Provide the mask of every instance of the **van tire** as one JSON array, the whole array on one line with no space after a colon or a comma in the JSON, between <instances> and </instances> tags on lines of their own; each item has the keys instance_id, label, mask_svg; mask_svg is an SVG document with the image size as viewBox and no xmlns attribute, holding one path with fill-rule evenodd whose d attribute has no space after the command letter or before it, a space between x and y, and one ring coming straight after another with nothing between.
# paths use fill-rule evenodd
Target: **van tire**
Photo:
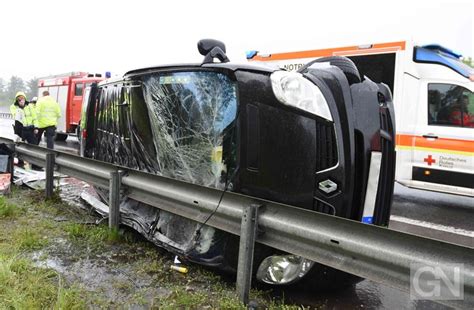
<instances>
[{"instance_id":1,"label":"van tire","mask_svg":"<svg viewBox=\"0 0 474 310\"><path fill-rule=\"evenodd\" d=\"M335 292L344 290L355 285L365 279L318 263L315 263L310 271L301 279L290 284L284 284L280 286L284 290L296 292L314 293L325 292ZM278 286L273 285L261 282L257 282L258 287L265 290L278 288Z\"/></svg>"},{"instance_id":2,"label":"van tire","mask_svg":"<svg viewBox=\"0 0 474 310\"><path fill-rule=\"evenodd\" d=\"M294 289L302 291L314 292L335 291L341 290L354 285L364 280L363 278L321 264L315 263L315 264L305 277L291 286L290 289L294 288Z\"/></svg>"},{"instance_id":3,"label":"van tire","mask_svg":"<svg viewBox=\"0 0 474 310\"><path fill-rule=\"evenodd\" d=\"M66 140L68 137L68 135L63 133L56 133L55 141L66 141Z\"/></svg>"},{"instance_id":4,"label":"van tire","mask_svg":"<svg viewBox=\"0 0 474 310\"><path fill-rule=\"evenodd\" d=\"M360 74L356 66L353 61L346 57L340 56L332 56L328 57L325 57L314 60L304 66L298 70L300 73L315 63L322 63L329 62L330 65L335 66L342 70L346 77L350 85L361 82Z\"/></svg>"}]
</instances>

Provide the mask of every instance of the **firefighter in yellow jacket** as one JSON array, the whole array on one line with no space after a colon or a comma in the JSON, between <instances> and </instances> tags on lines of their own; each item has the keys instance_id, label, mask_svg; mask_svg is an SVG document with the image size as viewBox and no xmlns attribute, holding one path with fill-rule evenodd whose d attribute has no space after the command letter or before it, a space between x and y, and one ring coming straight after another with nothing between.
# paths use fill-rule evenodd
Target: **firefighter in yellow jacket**
<instances>
[{"instance_id":1,"label":"firefighter in yellow jacket","mask_svg":"<svg viewBox=\"0 0 474 310\"><path fill-rule=\"evenodd\" d=\"M38 121L39 132L38 135L38 139L40 139L44 131L46 139L47 144L47 148L54 149L54 139L56 131L58 120L61 116L60 106L50 95L49 91L43 91L43 97L39 98L36 104L36 110Z\"/></svg>"},{"instance_id":2,"label":"firefighter in yellow jacket","mask_svg":"<svg viewBox=\"0 0 474 310\"><path fill-rule=\"evenodd\" d=\"M26 141L32 144L37 144L37 140L36 135L38 132L38 123L36 111L35 106L29 102L27 100L25 93L20 91L16 94L14 103L10 107L10 111L15 121L14 128L14 132L22 141Z\"/></svg>"}]
</instances>

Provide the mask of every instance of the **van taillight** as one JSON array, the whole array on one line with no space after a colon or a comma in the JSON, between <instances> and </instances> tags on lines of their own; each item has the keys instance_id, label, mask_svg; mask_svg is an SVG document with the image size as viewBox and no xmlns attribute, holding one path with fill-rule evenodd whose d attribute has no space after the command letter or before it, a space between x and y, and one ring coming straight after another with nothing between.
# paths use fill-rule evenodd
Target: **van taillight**
<instances>
[{"instance_id":1,"label":"van taillight","mask_svg":"<svg viewBox=\"0 0 474 310\"><path fill-rule=\"evenodd\" d=\"M85 129L83 129L82 134L82 138L85 139L87 138L87 130Z\"/></svg>"}]
</instances>

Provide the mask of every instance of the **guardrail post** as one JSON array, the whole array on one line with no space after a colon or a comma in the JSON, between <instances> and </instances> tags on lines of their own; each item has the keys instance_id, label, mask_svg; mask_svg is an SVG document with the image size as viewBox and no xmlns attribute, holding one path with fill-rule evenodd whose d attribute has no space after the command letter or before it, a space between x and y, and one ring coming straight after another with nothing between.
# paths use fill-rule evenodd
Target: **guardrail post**
<instances>
[{"instance_id":1,"label":"guardrail post","mask_svg":"<svg viewBox=\"0 0 474 310\"><path fill-rule=\"evenodd\" d=\"M118 170L119 171L114 171L110 172L109 189L109 229L116 229L119 227L120 219L120 197L121 179L122 171Z\"/></svg>"},{"instance_id":2,"label":"guardrail post","mask_svg":"<svg viewBox=\"0 0 474 310\"><path fill-rule=\"evenodd\" d=\"M237 291L240 301L247 305L249 301L249 294L251 285L253 265L254 247L256 238L258 210L259 205L253 204L244 208L241 221L241 229L239 251L237 275Z\"/></svg>"},{"instance_id":3,"label":"guardrail post","mask_svg":"<svg viewBox=\"0 0 474 310\"><path fill-rule=\"evenodd\" d=\"M45 170L46 176L46 181L45 190L46 198L50 198L53 196L54 188L54 174L55 158L55 154L53 153L47 153L46 156L46 172Z\"/></svg>"}]
</instances>

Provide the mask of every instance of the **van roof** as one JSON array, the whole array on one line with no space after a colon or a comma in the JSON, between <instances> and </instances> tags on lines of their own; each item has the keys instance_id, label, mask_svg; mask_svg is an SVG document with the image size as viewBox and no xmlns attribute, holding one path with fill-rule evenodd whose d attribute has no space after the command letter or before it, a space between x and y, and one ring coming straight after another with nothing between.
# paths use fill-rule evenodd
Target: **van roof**
<instances>
[{"instance_id":1,"label":"van roof","mask_svg":"<svg viewBox=\"0 0 474 310\"><path fill-rule=\"evenodd\" d=\"M250 71L256 71L272 73L273 71L282 70L275 66L269 66L264 64L232 63L217 63L199 64L193 63L195 64L177 64L156 66L138 69L133 70L129 71L124 74L124 78L150 73L167 69L173 69L196 68L206 68L225 69L233 71L241 70Z\"/></svg>"}]
</instances>

